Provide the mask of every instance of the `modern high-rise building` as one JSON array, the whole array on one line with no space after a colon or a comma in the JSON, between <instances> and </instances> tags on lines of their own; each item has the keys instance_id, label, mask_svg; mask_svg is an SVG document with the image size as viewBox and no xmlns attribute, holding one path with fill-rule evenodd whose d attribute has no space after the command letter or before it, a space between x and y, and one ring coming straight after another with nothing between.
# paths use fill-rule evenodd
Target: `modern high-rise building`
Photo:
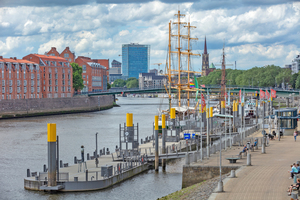
<instances>
[{"instance_id":1,"label":"modern high-rise building","mask_svg":"<svg viewBox=\"0 0 300 200\"><path fill-rule=\"evenodd\" d=\"M150 60L150 45L144 45L133 43L129 44L123 44L122 47L122 76L129 77L127 78L133 77L139 79L139 74L142 73L147 73L149 68Z\"/></svg>"}]
</instances>

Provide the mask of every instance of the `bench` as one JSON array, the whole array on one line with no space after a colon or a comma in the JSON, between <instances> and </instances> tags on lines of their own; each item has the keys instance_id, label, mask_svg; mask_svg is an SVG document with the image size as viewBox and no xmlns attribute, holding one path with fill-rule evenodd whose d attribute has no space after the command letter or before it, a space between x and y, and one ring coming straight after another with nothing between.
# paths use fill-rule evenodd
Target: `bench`
<instances>
[{"instance_id":1,"label":"bench","mask_svg":"<svg viewBox=\"0 0 300 200\"><path fill-rule=\"evenodd\" d=\"M227 158L225 159L229 160L230 163L237 163L235 162L241 158L235 157L236 158L233 157L231 158Z\"/></svg>"}]
</instances>

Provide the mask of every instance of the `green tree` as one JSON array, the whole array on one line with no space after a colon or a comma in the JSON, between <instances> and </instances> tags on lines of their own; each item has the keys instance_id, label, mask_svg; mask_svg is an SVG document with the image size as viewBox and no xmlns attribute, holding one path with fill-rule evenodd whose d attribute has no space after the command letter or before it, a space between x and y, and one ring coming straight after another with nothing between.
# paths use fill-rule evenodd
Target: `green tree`
<instances>
[{"instance_id":1,"label":"green tree","mask_svg":"<svg viewBox=\"0 0 300 200\"><path fill-rule=\"evenodd\" d=\"M76 92L79 90L82 90L84 86L82 76L82 67L80 66L76 63L71 63L71 64L73 71L73 87Z\"/></svg>"},{"instance_id":2,"label":"green tree","mask_svg":"<svg viewBox=\"0 0 300 200\"><path fill-rule=\"evenodd\" d=\"M112 87L124 87L126 84L127 83L123 80L121 79L117 79L113 82Z\"/></svg>"},{"instance_id":3,"label":"green tree","mask_svg":"<svg viewBox=\"0 0 300 200\"><path fill-rule=\"evenodd\" d=\"M295 83L295 88L298 89L300 88L300 76L298 76Z\"/></svg>"},{"instance_id":4,"label":"green tree","mask_svg":"<svg viewBox=\"0 0 300 200\"><path fill-rule=\"evenodd\" d=\"M294 89L296 86L296 82L299 75L299 73L294 73L296 74L293 74L291 79L290 82L291 85Z\"/></svg>"},{"instance_id":5,"label":"green tree","mask_svg":"<svg viewBox=\"0 0 300 200\"><path fill-rule=\"evenodd\" d=\"M107 82L107 90L111 88L111 84Z\"/></svg>"},{"instance_id":6,"label":"green tree","mask_svg":"<svg viewBox=\"0 0 300 200\"><path fill-rule=\"evenodd\" d=\"M289 69L282 69L282 71L276 76L276 80L277 84L279 84L283 82L286 83L290 83L292 79L291 70Z\"/></svg>"},{"instance_id":7,"label":"green tree","mask_svg":"<svg viewBox=\"0 0 300 200\"><path fill-rule=\"evenodd\" d=\"M139 87L139 83L138 79L134 78L129 78L126 82L126 87L129 88L135 88Z\"/></svg>"}]
</instances>

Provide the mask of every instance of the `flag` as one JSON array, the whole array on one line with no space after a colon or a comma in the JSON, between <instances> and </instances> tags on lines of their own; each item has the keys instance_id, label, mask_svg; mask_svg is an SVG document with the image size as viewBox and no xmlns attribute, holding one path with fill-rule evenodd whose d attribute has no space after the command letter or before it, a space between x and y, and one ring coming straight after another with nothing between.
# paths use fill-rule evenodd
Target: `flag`
<instances>
[{"instance_id":1,"label":"flag","mask_svg":"<svg viewBox=\"0 0 300 200\"><path fill-rule=\"evenodd\" d=\"M242 103L245 103L245 89L242 96Z\"/></svg>"},{"instance_id":2,"label":"flag","mask_svg":"<svg viewBox=\"0 0 300 200\"><path fill-rule=\"evenodd\" d=\"M194 74L195 85L196 89L200 88L198 86L198 82L196 77ZM195 101L198 102L198 89L196 92L196 96Z\"/></svg>"},{"instance_id":3,"label":"flag","mask_svg":"<svg viewBox=\"0 0 300 200\"><path fill-rule=\"evenodd\" d=\"M276 91L272 89L271 90L271 96L272 98L276 98Z\"/></svg>"},{"instance_id":4,"label":"flag","mask_svg":"<svg viewBox=\"0 0 300 200\"><path fill-rule=\"evenodd\" d=\"M239 94L239 103L241 103L242 93L240 89Z\"/></svg>"},{"instance_id":5,"label":"flag","mask_svg":"<svg viewBox=\"0 0 300 200\"><path fill-rule=\"evenodd\" d=\"M190 88L195 88L195 84L192 82L188 83L190 84Z\"/></svg>"},{"instance_id":6,"label":"flag","mask_svg":"<svg viewBox=\"0 0 300 200\"><path fill-rule=\"evenodd\" d=\"M270 99L270 94L266 89L266 92L265 93L268 100Z\"/></svg>"},{"instance_id":7,"label":"flag","mask_svg":"<svg viewBox=\"0 0 300 200\"><path fill-rule=\"evenodd\" d=\"M201 94L201 105L202 103L201 108L202 109L201 112L203 112L203 110L206 106L205 99L203 94Z\"/></svg>"},{"instance_id":8,"label":"flag","mask_svg":"<svg viewBox=\"0 0 300 200\"><path fill-rule=\"evenodd\" d=\"M228 106L230 106L230 94L228 90Z\"/></svg>"},{"instance_id":9,"label":"flag","mask_svg":"<svg viewBox=\"0 0 300 200\"><path fill-rule=\"evenodd\" d=\"M201 85L201 87L205 87L205 85Z\"/></svg>"},{"instance_id":10,"label":"flag","mask_svg":"<svg viewBox=\"0 0 300 200\"><path fill-rule=\"evenodd\" d=\"M260 98L262 101L265 97L265 94L260 88Z\"/></svg>"}]
</instances>

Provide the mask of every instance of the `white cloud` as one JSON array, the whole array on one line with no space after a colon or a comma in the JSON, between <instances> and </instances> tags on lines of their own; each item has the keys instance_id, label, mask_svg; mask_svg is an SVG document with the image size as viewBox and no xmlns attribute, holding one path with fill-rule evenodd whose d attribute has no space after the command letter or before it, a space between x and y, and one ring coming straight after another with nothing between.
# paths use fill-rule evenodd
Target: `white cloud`
<instances>
[{"instance_id":1,"label":"white cloud","mask_svg":"<svg viewBox=\"0 0 300 200\"><path fill-rule=\"evenodd\" d=\"M0 54L21 57L33 52L44 53L54 46L61 51L67 46L78 55L87 55L100 58L119 59L122 44L130 43L151 44L151 63L165 63L167 53L168 37L168 24L170 20L175 21L178 5L153 1L147 3L133 4L98 4L94 3L76 6L34 7L21 7L0 8ZM210 62L219 62L224 38L228 46L227 59L232 62L236 60L246 68L268 62L282 66L293 58L300 46L299 35L299 25L300 3L289 3L277 5L255 6L227 9L227 7L207 10L195 10L196 3L184 3L180 5L181 13L187 14L183 19L198 27L192 30L192 37L199 37L199 44L192 43L198 54L203 51L203 39L205 34L208 39L208 46L210 54ZM201 63L201 59L195 59L195 63Z\"/></svg>"}]
</instances>

